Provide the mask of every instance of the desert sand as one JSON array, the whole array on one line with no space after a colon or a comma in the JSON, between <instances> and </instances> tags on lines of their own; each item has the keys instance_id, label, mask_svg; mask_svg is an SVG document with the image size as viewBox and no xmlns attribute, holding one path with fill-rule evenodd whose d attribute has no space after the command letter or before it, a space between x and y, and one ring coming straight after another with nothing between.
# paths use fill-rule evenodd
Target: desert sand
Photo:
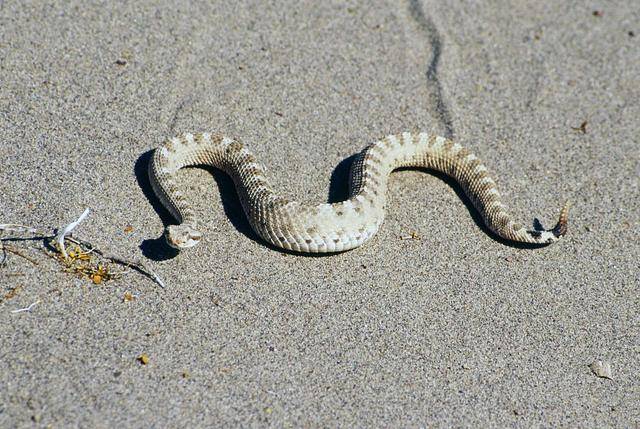
<instances>
[{"instance_id":1,"label":"desert sand","mask_svg":"<svg viewBox=\"0 0 640 429\"><path fill-rule=\"evenodd\" d=\"M635 2L423 2L307 1L125 2L116 5L82 2L0 2L0 223L21 223L50 231L74 221L87 206L92 212L73 234L104 250L142 261L166 282L165 289L134 271L100 284L69 272L45 254L43 241L3 240L34 261L8 251L0 268L0 427L462 427L636 427L640 419L640 292L640 155L640 10ZM178 255L162 242L162 229L172 220L152 193L146 173L151 151L171 135L197 131L218 132L244 141L267 167L273 184L290 198L308 202L339 201L346 196L349 157L385 134L423 130L451 137L477 154L495 174L504 199L518 220L530 225L536 217L551 227L565 199L572 202L568 235L557 244L535 249L504 243L487 232L455 182L420 171L399 171L391 178L386 221L375 238L359 249L332 256L311 257L281 252L266 245L250 230L230 180L220 172L195 168L180 173L181 187L203 221L204 242ZM611 365L611 379L597 377L588 366L599 359Z\"/></svg>"}]
</instances>

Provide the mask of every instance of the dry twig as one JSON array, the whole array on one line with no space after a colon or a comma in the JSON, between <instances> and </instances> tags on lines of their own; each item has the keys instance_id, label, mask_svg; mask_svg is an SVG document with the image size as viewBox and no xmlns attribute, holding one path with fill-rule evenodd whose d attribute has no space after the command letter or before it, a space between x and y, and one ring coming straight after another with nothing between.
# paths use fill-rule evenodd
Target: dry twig
<instances>
[{"instance_id":1,"label":"dry twig","mask_svg":"<svg viewBox=\"0 0 640 429\"><path fill-rule=\"evenodd\" d=\"M109 254L95 247L90 243L86 241L70 237L67 237L66 240L70 241L70 242L88 249L88 252L93 252L99 255L103 258L111 261L116 264L130 268L135 270L151 279L160 286L164 288L165 286L164 282L161 280L159 276L149 269L140 261L128 260L115 255Z\"/></svg>"},{"instance_id":2,"label":"dry twig","mask_svg":"<svg viewBox=\"0 0 640 429\"><path fill-rule=\"evenodd\" d=\"M409 234L411 235L403 235L399 237L401 241L402 240L420 240L421 238L419 234L417 232L413 231Z\"/></svg>"},{"instance_id":3,"label":"dry twig","mask_svg":"<svg viewBox=\"0 0 640 429\"><path fill-rule=\"evenodd\" d=\"M34 302L28 306L27 307L14 310L11 311L11 313L16 313L27 312L31 312L32 308L40 302L38 301L36 301Z\"/></svg>"},{"instance_id":4,"label":"dry twig","mask_svg":"<svg viewBox=\"0 0 640 429\"><path fill-rule=\"evenodd\" d=\"M56 241L62 254L65 259L69 258L68 257L66 250L64 241L66 236L82 222L91 211L87 207L77 220L67 225L56 237Z\"/></svg>"},{"instance_id":5,"label":"dry twig","mask_svg":"<svg viewBox=\"0 0 640 429\"><path fill-rule=\"evenodd\" d=\"M38 265L38 262L34 259L29 256L28 256L21 252L19 248L2 243L0 243L3 251L11 253L21 257L27 260L33 264L34 265ZM3 263L6 258L6 255L3 259Z\"/></svg>"}]
</instances>

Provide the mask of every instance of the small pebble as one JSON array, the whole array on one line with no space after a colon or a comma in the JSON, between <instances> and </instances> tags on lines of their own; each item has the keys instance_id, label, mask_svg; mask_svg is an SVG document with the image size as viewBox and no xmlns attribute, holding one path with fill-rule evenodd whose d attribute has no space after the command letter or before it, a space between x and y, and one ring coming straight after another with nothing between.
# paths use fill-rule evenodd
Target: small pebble
<instances>
[{"instance_id":1,"label":"small pebble","mask_svg":"<svg viewBox=\"0 0 640 429\"><path fill-rule=\"evenodd\" d=\"M599 377L603 378L612 379L612 372L610 363L606 361L597 360L590 364L589 367L594 374Z\"/></svg>"}]
</instances>

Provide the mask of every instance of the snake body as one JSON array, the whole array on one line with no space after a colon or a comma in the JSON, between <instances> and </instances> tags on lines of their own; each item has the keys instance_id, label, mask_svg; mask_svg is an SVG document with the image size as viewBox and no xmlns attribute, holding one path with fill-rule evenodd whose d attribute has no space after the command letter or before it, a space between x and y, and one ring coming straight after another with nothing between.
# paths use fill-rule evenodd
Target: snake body
<instances>
[{"instance_id":1,"label":"snake body","mask_svg":"<svg viewBox=\"0 0 640 429\"><path fill-rule=\"evenodd\" d=\"M176 185L175 175L180 168L195 165L209 165L224 171L233 179L245 213L252 227L259 236L275 246L298 252L320 253L345 251L360 246L375 235L384 220L388 178L393 170L402 167L419 167L431 169L444 173L457 181L471 200L489 229L499 237L516 242L546 244L554 242L567 232L568 203L562 208L558 223L553 229L545 230L539 227L529 230L513 221L502 201L495 182L482 162L468 150L448 139L424 133L391 135L368 146L358 154L351 168L349 198L343 202L308 205L289 200L275 191L270 184L263 167L243 144L231 138L205 133L183 135L170 139L154 152L149 168L150 181L155 192L163 204L178 221L178 225L168 225L164 231L168 245L180 249L196 245L202 238L196 215Z\"/></svg>"}]
</instances>

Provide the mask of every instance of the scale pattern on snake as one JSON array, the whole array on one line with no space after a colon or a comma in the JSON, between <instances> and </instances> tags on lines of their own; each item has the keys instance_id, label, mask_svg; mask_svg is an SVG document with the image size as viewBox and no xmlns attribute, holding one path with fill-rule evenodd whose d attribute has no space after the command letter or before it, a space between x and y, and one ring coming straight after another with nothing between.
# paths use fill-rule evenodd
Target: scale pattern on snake
<instances>
[{"instance_id":1,"label":"scale pattern on snake","mask_svg":"<svg viewBox=\"0 0 640 429\"><path fill-rule=\"evenodd\" d=\"M480 160L467 149L445 138L424 133L391 135L370 145L358 154L351 168L349 198L343 202L308 205L290 200L272 190L263 167L243 144L236 140L218 135L201 133L183 135L170 139L154 152L149 168L150 180L155 193L180 224L166 226L165 237L170 246L180 249L195 246L202 238L196 215L176 185L175 174L182 166L207 165L223 170L233 179L245 213L252 227L259 236L275 246L294 251L316 253L345 251L360 246L375 235L384 220L388 178L393 170L402 167L419 167L431 169L444 173L457 181L471 200L489 229L499 237L516 242L547 244L556 241L567 232L568 203L562 208L557 226L547 231L536 226L532 231L513 221L501 199L494 180Z\"/></svg>"}]
</instances>

